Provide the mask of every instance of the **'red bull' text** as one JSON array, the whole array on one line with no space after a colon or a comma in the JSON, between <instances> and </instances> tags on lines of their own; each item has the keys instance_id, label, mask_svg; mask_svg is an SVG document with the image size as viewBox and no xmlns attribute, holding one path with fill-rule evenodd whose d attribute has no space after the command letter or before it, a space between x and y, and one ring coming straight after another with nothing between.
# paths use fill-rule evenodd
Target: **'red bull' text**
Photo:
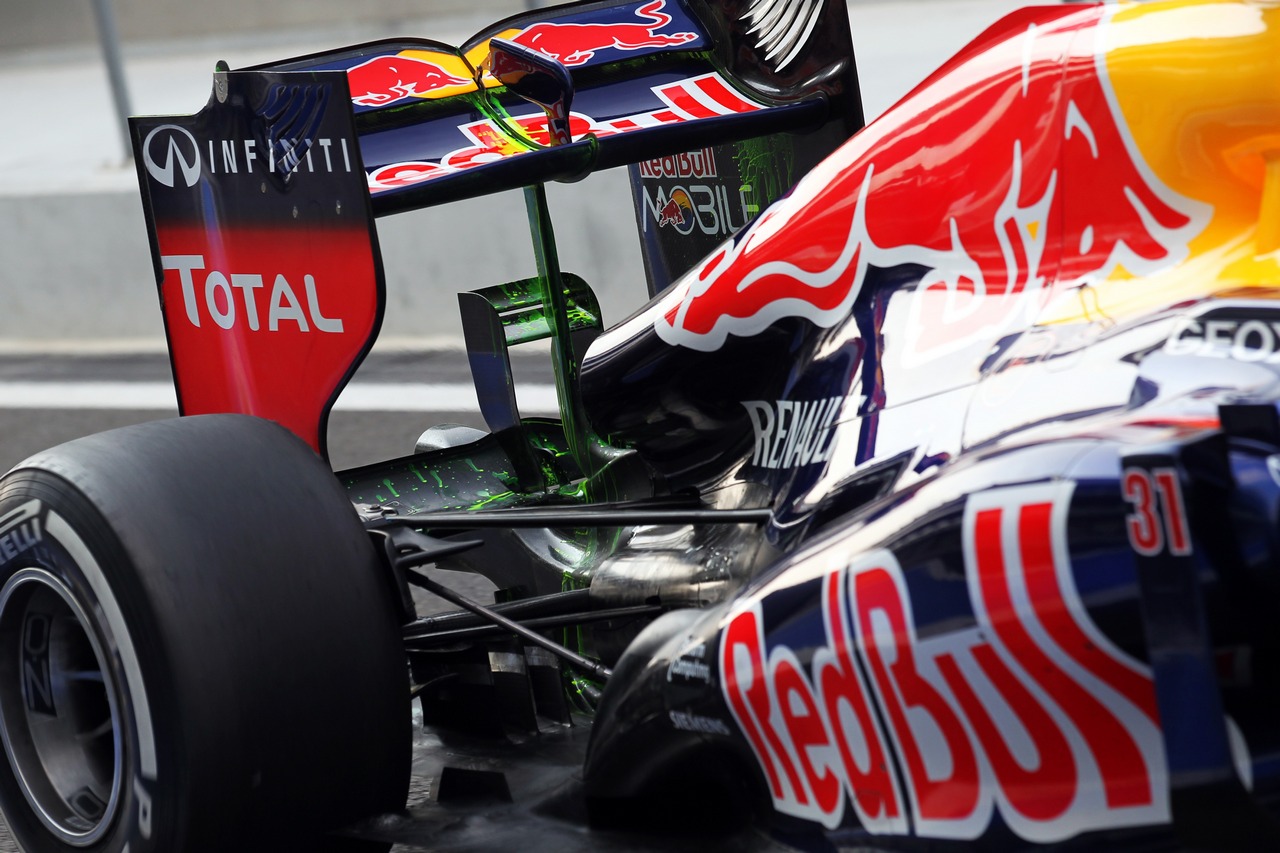
<instances>
[{"instance_id":1,"label":"'red bull' text","mask_svg":"<svg viewBox=\"0 0 1280 853\"><path fill-rule=\"evenodd\" d=\"M833 828L854 819L870 832L968 840L983 834L996 813L1019 838L1047 844L1090 830L1157 823L1169 819L1168 780L1152 676L1148 668L1116 647L1091 623L1076 590L1066 550L1066 519L1073 483L995 489L968 499L961 538L975 627L918 635L906 574L890 550L868 553L820 577L824 639L807 664L784 643L769 644L760 602L742 604L724 627L719 654L724 699L758 759L777 810Z\"/></svg>"}]
</instances>

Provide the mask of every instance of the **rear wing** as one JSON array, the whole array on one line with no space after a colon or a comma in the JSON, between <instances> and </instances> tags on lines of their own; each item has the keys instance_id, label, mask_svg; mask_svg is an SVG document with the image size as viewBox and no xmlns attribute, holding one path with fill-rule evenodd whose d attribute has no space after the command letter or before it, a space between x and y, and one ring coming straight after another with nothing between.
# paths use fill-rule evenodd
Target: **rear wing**
<instances>
[{"instance_id":1,"label":"rear wing","mask_svg":"<svg viewBox=\"0 0 1280 853\"><path fill-rule=\"evenodd\" d=\"M428 40L389 40L257 67L270 72L346 71L351 89L351 101L375 214L381 215L549 181L572 181L595 171L781 132L810 132L834 121L844 139L862 124L844 4L825 0L748 0L730 3L701 0L597 0L541 10L500 21L457 48ZM506 39L559 61L571 74L574 86L571 118L573 143L551 147L544 111L503 88L491 75L474 79L494 37Z\"/></svg>"},{"instance_id":2,"label":"rear wing","mask_svg":"<svg viewBox=\"0 0 1280 853\"><path fill-rule=\"evenodd\" d=\"M657 292L794 183L801 175L863 124L845 7L834 0L595 0L541 10L496 23L459 47L413 39L374 42L237 71L218 65L211 101L196 115L131 119L134 150L182 413L237 411L275 418L323 452L327 411L376 338L386 298L373 218L509 189L578 179L593 171L629 164L651 293ZM569 140L553 145L547 111L521 97L482 67L496 38L555 62L570 82Z\"/></svg>"}]
</instances>

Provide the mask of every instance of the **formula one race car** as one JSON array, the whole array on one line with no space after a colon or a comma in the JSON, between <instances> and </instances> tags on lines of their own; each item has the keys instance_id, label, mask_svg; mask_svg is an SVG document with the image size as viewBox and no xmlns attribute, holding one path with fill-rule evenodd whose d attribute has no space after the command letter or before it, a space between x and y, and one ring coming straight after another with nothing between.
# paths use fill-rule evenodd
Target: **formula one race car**
<instances>
[{"instance_id":1,"label":"formula one race car","mask_svg":"<svg viewBox=\"0 0 1280 853\"><path fill-rule=\"evenodd\" d=\"M214 76L213 97L197 115L133 119L134 145L182 417L91 436L29 458L0 481L0 714L5 751L0 802L20 844L37 851L383 850L396 841L442 849L634 849L670 833L722 833L744 847L935 849L1276 846L1280 782L1280 238L1280 6L1259 0L1044 6L999 21L881 117L863 129L845 4L831 0L595 0L509 18L458 48L423 40L377 42ZM324 461L326 412L375 339L386 303L373 217L524 187L537 274L493 287L454 286L487 432L448 425L426 430L412 456L334 474ZM608 329L587 283L559 268L543 183L628 164L652 301ZM516 404L509 348L549 340L562 417L526 419ZM498 586L497 602L471 602L427 567L478 572ZM456 611L420 617L410 586L454 601Z\"/></svg>"}]
</instances>

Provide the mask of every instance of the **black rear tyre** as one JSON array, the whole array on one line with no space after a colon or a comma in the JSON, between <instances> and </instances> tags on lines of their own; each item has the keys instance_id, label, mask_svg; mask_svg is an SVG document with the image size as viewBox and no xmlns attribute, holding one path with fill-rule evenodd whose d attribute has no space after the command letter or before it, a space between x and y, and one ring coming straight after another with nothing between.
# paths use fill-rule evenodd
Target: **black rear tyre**
<instances>
[{"instance_id":1,"label":"black rear tyre","mask_svg":"<svg viewBox=\"0 0 1280 853\"><path fill-rule=\"evenodd\" d=\"M369 849L320 836L365 816L402 809L408 789L411 734L406 665L390 591L371 545L333 473L306 446L275 424L239 416L213 416L147 423L71 442L27 460L0 480L0 727L7 759L0 759L0 802L15 838L29 851L180 851Z\"/></svg>"}]
</instances>

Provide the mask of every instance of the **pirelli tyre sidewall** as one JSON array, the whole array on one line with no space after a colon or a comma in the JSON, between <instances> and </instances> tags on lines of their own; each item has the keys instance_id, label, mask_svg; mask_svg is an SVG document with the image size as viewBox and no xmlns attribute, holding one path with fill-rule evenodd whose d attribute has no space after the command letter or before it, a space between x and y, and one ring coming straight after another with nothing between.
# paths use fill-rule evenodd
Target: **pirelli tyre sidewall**
<instances>
[{"instance_id":1,"label":"pirelli tyre sidewall","mask_svg":"<svg viewBox=\"0 0 1280 853\"><path fill-rule=\"evenodd\" d=\"M0 724L6 747L0 762L0 803L14 836L26 851L160 852L292 849L339 851L378 849L324 836L324 831L403 806L408 784L411 735L405 663L391 603L363 530L331 471L302 444L273 424L234 415L145 424L80 440L37 456L0 479ZM281 506L276 488L288 489L292 500Z\"/></svg>"},{"instance_id":2,"label":"pirelli tyre sidewall","mask_svg":"<svg viewBox=\"0 0 1280 853\"><path fill-rule=\"evenodd\" d=\"M146 635L146 618L121 606L140 599L137 590L128 589L129 573L118 571L120 552L102 521L84 507L75 507L56 487L18 477L0 490L0 628L0 712L9 772L0 773L0 793L11 830L27 849L119 849L132 839L130 850L164 850L173 837L164 816L177 814L173 803L164 802L174 789L160 784L151 705L164 702L163 664L148 658L163 651L156 637ZM50 807L61 798L39 771L42 752L57 751L57 738L40 746L29 719L66 713L88 716L83 709L59 708L68 690L85 689L59 676L70 662L49 661L51 648L75 646L75 641L54 644L53 632L72 633L81 631L80 652L92 652L94 661L80 660L80 666L101 666L101 699L98 703L112 724L111 743L86 744L104 773L69 791L67 810L59 815ZM26 785L20 784L15 762L26 772ZM94 698L81 696L76 704L93 705ZM95 721L86 719L69 724L83 728ZM148 667L139 656L138 647L147 650Z\"/></svg>"}]
</instances>

